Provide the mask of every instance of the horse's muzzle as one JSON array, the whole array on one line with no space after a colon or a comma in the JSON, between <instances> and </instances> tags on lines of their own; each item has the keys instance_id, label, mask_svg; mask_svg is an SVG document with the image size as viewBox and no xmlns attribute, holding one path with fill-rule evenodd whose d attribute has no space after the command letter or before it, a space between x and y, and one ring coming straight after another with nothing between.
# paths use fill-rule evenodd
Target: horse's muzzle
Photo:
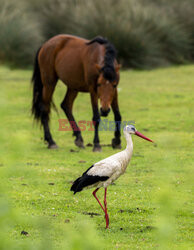
<instances>
[{"instance_id":1,"label":"horse's muzzle","mask_svg":"<svg viewBox=\"0 0 194 250\"><path fill-rule=\"evenodd\" d=\"M104 117L107 117L110 111L110 108L106 109L108 110L102 110L104 109L100 108L100 115Z\"/></svg>"}]
</instances>

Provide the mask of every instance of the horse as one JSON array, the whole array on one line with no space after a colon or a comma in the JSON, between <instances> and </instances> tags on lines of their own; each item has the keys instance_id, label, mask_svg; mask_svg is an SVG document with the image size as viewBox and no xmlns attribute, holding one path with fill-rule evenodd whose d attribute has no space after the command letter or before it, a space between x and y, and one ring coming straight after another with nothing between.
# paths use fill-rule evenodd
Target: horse
<instances>
[{"instance_id":1,"label":"horse","mask_svg":"<svg viewBox=\"0 0 194 250\"><path fill-rule=\"evenodd\" d=\"M116 56L116 48L106 39L99 36L91 40L71 35L61 34L53 37L46 41L37 51L34 64L34 69L32 77L33 90L32 109L32 113L35 119L40 122L44 130L44 139L48 144L48 149L54 149L58 147L52 137L49 126L49 117L52 101L52 96L59 78L67 87L67 92L61 104L61 107L65 113L71 125L75 139L75 145L82 148L84 147L84 143L80 129L77 124L72 113L73 103L79 92L90 92L93 115L92 120L94 127L93 152L101 151L100 142L98 132L100 121L100 116L107 116L111 108L114 112L115 126L114 138L112 140L112 148L121 148L120 132L121 120L121 115L119 110L117 86L118 86L120 77L119 70L121 66L117 61ZM99 98L101 106L99 111L98 104Z\"/></svg>"}]
</instances>

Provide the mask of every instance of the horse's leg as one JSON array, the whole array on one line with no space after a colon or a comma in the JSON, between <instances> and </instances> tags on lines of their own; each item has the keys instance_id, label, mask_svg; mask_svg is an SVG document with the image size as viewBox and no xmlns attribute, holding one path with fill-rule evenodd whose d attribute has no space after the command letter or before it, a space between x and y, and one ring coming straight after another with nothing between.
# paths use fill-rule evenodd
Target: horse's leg
<instances>
[{"instance_id":1,"label":"horse's leg","mask_svg":"<svg viewBox=\"0 0 194 250\"><path fill-rule=\"evenodd\" d=\"M112 107L113 113L114 111L115 125L115 136L112 140L112 147L115 149L120 149L121 147L121 142L120 138L121 134L120 131L121 121L121 117L118 104L118 96L117 89L111 105Z\"/></svg>"},{"instance_id":2,"label":"horse's leg","mask_svg":"<svg viewBox=\"0 0 194 250\"><path fill-rule=\"evenodd\" d=\"M100 123L100 116L98 108L98 98L96 93L94 92L92 92L91 95L91 100L93 112L93 122L95 129L95 133L93 143L94 143L93 152L101 152L101 148L99 138L98 132L98 128Z\"/></svg>"},{"instance_id":3,"label":"horse's leg","mask_svg":"<svg viewBox=\"0 0 194 250\"><path fill-rule=\"evenodd\" d=\"M57 148L57 146L51 135L49 127L49 121L50 107L52 99L52 95L54 91L56 84L55 82L53 85L48 85L48 84L43 86L42 101L43 101L42 106L41 118L41 122L43 126L44 130L44 140L48 142L48 147L49 149L53 149Z\"/></svg>"},{"instance_id":4,"label":"horse's leg","mask_svg":"<svg viewBox=\"0 0 194 250\"><path fill-rule=\"evenodd\" d=\"M78 126L77 125L73 115L72 112L73 103L78 93L77 91L68 88L67 91L67 92L63 101L61 104L61 107L64 111L70 123L73 130L73 135L76 136L75 143L75 145L79 147L84 148L84 144L83 139L81 135L81 132Z\"/></svg>"}]
</instances>

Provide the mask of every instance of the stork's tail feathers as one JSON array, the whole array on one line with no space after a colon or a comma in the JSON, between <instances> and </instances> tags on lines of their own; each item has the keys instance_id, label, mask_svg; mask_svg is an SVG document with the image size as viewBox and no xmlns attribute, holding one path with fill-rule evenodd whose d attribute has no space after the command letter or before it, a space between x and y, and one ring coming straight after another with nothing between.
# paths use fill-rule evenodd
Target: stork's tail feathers
<instances>
[{"instance_id":1,"label":"stork's tail feathers","mask_svg":"<svg viewBox=\"0 0 194 250\"><path fill-rule=\"evenodd\" d=\"M78 189L79 185L80 187L81 178L83 177L79 177L79 178L75 180L71 188L71 191L74 191L74 195L76 192L79 192L83 189L81 188Z\"/></svg>"},{"instance_id":2,"label":"stork's tail feathers","mask_svg":"<svg viewBox=\"0 0 194 250\"><path fill-rule=\"evenodd\" d=\"M71 191L74 191L74 195L77 192L79 192L83 190L83 188L87 187L99 182L105 181L110 177L106 176L90 175L87 174L89 170L93 167L93 165L85 172L84 172L82 176L75 180L71 188Z\"/></svg>"}]
</instances>

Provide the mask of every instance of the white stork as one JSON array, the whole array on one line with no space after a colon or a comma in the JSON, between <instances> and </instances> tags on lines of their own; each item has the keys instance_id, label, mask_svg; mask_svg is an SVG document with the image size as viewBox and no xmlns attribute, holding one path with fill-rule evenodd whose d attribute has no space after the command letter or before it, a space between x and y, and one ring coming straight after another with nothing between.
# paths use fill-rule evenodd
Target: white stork
<instances>
[{"instance_id":1,"label":"white stork","mask_svg":"<svg viewBox=\"0 0 194 250\"><path fill-rule=\"evenodd\" d=\"M107 203L106 199L107 191L107 187L117 179L120 175L124 174L127 167L132 156L133 148L133 144L131 134L134 134L147 140L153 142L152 140L146 137L135 129L135 126L131 125L126 125L123 132L126 139L127 143L126 149L122 151L100 161L96 163L84 172L82 176L75 180L71 188L71 191L74 191L74 194L83 190L84 189L89 188L96 187L93 193L94 198L95 197L105 214L106 224L106 228L110 227L109 226L109 217L107 211ZM104 208L103 206L97 197L96 194L100 187L105 187L104 200Z\"/></svg>"}]
</instances>

